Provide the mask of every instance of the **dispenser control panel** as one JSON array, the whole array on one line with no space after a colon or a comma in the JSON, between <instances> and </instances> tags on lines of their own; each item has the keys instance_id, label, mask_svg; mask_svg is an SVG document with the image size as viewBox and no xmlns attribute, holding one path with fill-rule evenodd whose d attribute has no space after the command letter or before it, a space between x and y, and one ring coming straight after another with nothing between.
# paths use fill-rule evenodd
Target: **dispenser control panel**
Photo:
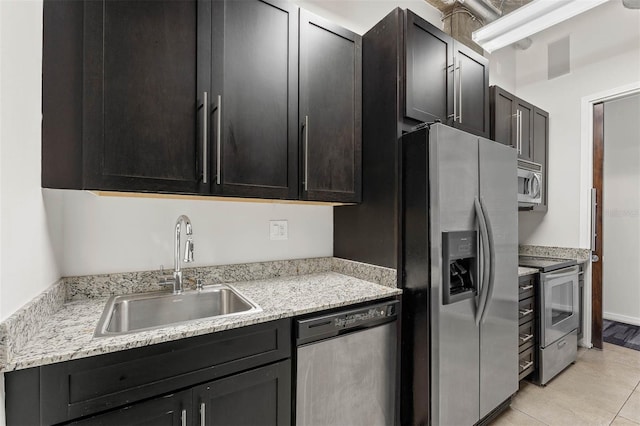
<instances>
[{"instance_id":1,"label":"dispenser control panel","mask_svg":"<svg viewBox=\"0 0 640 426\"><path fill-rule=\"evenodd\" d=\"M450 231L442 233L443 271L443 304L445 305L467 299L475 296L477 291L477 231Z\"/></svg>"}]
</instances>

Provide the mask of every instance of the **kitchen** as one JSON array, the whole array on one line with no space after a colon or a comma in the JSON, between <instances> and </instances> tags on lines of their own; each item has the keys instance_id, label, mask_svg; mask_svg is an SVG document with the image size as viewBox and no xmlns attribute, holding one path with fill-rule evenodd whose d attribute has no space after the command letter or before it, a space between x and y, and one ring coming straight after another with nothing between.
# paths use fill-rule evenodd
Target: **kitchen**
<instances>
[{"instance_id":1,"label":"kitchen","mask_svg":"<svg viewBox=\"0 0 640 426\"><path fill-rule=\"evenodd\" d=\"M0 130L2 137L0 170L2 238L1 252L0 317L4 320L63 277L125 272L158 270L162 263L168 271L173 263L172 225L180 214L187 213L193 222L196 245L194 266L220 265L333 256L333 208L325 205L305 205L135 198L99 197L87 192L41 190L40 117L41 92L42 6L38 2L17 3L3 2L0 6L0 42L2 46L0 99L2 103ZM499 86L550 112L549 159L549 211L545 214L523 212L519 214L519 244L527 245L589 248L590 174L584 165L590 163L590 151L584 147L581 105L582 98L638 84L638 14L624 9L617 1L572 19L570 28L559 25L533 37L534 42L528 50L502 49L491 57L490 83ZM357 6L358 2L299 2L300 6L361 34L365 32L396 6L410 9L434 24L440 25L440 12L423 2L367 2L365 7ZM547 43L562 37L571 32L572 75L548 80L545 62ZM269 240L268 235L269 220L288 220L289 240ZM612 29L603 39L593 30L594 22Z\"/></svg>"}]
</instances>

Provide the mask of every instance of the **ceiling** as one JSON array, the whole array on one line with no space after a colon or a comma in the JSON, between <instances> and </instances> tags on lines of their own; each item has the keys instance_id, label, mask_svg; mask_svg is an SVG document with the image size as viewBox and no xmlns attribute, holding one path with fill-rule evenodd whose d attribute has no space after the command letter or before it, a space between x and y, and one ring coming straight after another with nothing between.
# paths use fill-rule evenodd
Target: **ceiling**
<instances>
[{"instance_id":1,"label":"ceiling","mask_svg":"<svg viewBox=\"0 0 640 426\"><path fill-rule=\"evenodd\" d=\"M478 0L474 2L469 2L453 0L425 0L425 1L439 10L443 13L447 13L451 10L455 3L464 7L468 7L474 13L473 3L489 3L498 11L499 15L495 19L498 17L503 16L517 9L522 6L531 2L533 0ZM480 18L484 21L483 24L487 24L492 19L484 19Z\"/></svg>"}]
</instances>

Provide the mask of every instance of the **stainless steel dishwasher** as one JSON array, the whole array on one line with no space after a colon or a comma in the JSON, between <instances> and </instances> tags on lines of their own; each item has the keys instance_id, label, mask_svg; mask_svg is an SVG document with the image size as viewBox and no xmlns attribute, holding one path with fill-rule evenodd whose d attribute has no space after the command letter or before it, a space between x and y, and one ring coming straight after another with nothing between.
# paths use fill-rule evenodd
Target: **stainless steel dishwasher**
<instances>
[{"instance_id":1,"label":"stainless steel dishwasher","mask_svg":"<svg viewBox=\"0 0 640 426\"><path fill-rule=\"evenodd\" d=\"M296 343L297 374L296 399L296 426L308 425L395 425L397 325L399 301L390 301L296 321L297 338Z\"/></svg>"}]
</instances>

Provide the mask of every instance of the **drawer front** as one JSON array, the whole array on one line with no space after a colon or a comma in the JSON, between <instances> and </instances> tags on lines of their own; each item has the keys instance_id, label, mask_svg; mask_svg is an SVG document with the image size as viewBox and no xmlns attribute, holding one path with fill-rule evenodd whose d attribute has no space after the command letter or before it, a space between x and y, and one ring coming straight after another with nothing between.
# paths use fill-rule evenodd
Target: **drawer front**
<instances>
[{"instance_id":1,"label":"drawer front","mask_svg":"<svg viewBox=\"0 0 640 426\"><path fill-rule=\"evenodd\" d=\"M530 321L519 326L519 334L518 338L519 344L519 352L522 352L527 349L533 346L535 340L534 327L534 321Z\"/></svg>"},{"instance_id":2,"label":"drawer front","mask_svg":"<svg viewBox=\"0 0 640 426\"><path fill-rule=\"evenodd\" d=\"M573 362L577 360L577 330L573 330L572 332L554 342L550 345L544 348L539 348L540 356L540 384L544 385Z\"/></svg>"},{"instance_id":3,"label":"drawer front","mask_svg":"<svg viewBox=\"0 0 640 426\"><path fill-rule=\"evenodd\" d=\"M41 367L41 393L49 396L42 401L42 418L45 423L56 423L110 409L139 400L155 396L290 357L291 353L290 330L290 319L276 321L140 348Z\"/></svg>"},{"instance_id":4,"label":"drawer front","mask_svg":"<svg viewBox=\"0 0 640 426\"><path fill-rule=\"evenodd\" d=\"M536 274L532 275L524 276L519 278L519 300L523 300L530 297L534 297L534 288L536 280Z\"/></svg>"},{"instance_id":5,"label":"drawer front","mask_svg":"<svg viewBox=\"0 0 640 426\"><path fill-rule=\"evenodd\" d=\"M519 301L519 324L521 325L534 319L535 307L535 302L533 297Z\"/></svg>"},{"instance_id":6,"label":"drawer front","mask_svg":"<svg viewBox=\"0 0 640 426\"><path fill-rule=\"evenodd\" d=\"M532 347L519 354L519 365L518 369L519 373L519 380L520 380L529 375L534 369L534 348Z\"/></svg>"}]
</instances>

